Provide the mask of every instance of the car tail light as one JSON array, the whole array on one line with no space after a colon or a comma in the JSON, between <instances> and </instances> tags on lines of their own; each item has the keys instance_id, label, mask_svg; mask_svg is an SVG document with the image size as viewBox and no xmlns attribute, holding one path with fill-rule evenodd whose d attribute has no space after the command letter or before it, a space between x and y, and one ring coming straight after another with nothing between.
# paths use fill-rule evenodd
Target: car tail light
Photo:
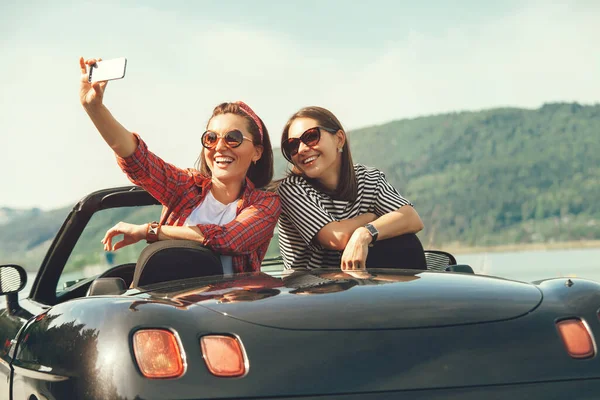
<instances>
[{"instance_id":1,"label":"car tail light","mask_svg":"<svg viewBox=\"0 0 600 400\"><path fill-rule=\"evenodd\" d=\"M595 345L587 326L581 319L568 319L557 322L557 328L568 353L571 357L579 359L591 357L595 355Z\"/></svg>"},{"instance_id":2,"label":"car tail light","mask_svg":"<svg viewBox=\"0 0 600 400\"><path fill-rule=\"evenodd\" d=\"M133 336L133 348L137 363L141 372L145 377L154 379L175 378L181 376L184 371L184 363L178 340L173 332L163 329L144 329L136 332Z\"/></svg>"},{"instance_id":3,"label":"car tail light","mask_svg":"<svg viewBox=\"0 0 600 400\"><path fill-rule=\"evenodd\" d=\"M234 337L222 335L209 335L201 337L201 346L204 360L209 370L213 375L221 377L236 377L243 376L247 372L248 364L243 348L239 340Z\"/></svg>"}]
</instances>

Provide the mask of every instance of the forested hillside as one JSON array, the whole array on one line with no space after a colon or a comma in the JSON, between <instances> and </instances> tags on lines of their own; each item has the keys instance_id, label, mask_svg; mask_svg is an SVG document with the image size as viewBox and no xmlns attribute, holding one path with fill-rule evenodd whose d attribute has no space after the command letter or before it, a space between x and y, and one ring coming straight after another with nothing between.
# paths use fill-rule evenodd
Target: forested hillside
<instances>
[{"instance_id":1,"label":"forested hillside","mask_svg":"<svg viewBox=\"0 0 600 400\"><path fill-rule=\"evenodd\" d=\"M577 104L548 104L536 110L508 108L455 113L401 120L348 132L354 161L380 168L401 193L412 201L425 222L426 228L419 236L428 248L458 243L465 246L547 242L600 238L600 146L600 105L584 106ZM45 212L33 209L28 212L3 209L0 224L11 228L0 230L0 259L4 262L14 262L41 253L59 227L68 209ZM283 175L287 163L276 148L276 177ZM278 134L273 131L273 142L278 143Z\"/></svg>"},{"instance_id":2,"label":"forested hillside","mask_svg":"<svg viewBox=\"0 0 600 400\"><path fill-rule=\"evenodd\" d=\"M505 109L450 114L398 121L353 132L350 137L355 161L380 167L399 190L414 202L427 227L421 238L438 245L453 241L471 245L489 245L513 243L559 241L600 238L600 204L596 201L600 196L600 105L586 106L575 104L547 104L537 110Z\"/></svg>"}]
</instances>

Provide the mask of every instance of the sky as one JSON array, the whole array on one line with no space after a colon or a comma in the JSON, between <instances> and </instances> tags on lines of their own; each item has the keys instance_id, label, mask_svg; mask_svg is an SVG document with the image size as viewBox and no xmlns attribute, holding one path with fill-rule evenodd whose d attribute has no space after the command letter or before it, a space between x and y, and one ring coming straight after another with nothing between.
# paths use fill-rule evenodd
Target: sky
<instances>
[{"instance_id":1,"label":"sky","mask_svg":"<svg viewBox=\"0 0 600 400\"><path fill-rule=\"evenodd\" d=\"M348 130L424 115L509 106L535 109L548 102L600 103L600 23L600 0L546 1L531 0L486 2L470 0L440 1L382 1L354 2L338 0L118 1L9 1L0 2L0 207L53 209L71 205L93 190L130 184L116 164L113 153L98 134L78 101L79 57L128 58L126 78L108 83L104 103L126 128L140 134L152 150L167 161L184 168L193 166L201 149L200 138L215 105L225 101L245 100L264 121L275 144L288 117L303 106L318 105L332 110Z\"/></svg>"}]
</instances>

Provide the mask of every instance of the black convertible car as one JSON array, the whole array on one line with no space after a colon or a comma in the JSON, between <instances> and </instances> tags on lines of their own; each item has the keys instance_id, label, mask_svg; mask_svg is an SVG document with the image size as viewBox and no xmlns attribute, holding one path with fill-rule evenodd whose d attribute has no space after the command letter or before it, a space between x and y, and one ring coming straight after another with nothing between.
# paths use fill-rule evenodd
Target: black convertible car
<instances>
[{"instance_id":1,"label":"black convertible car","mask_svg":"<svg viewBox=\"0 0 600 400\"><path fill-rule=\"evenodd\" d=\"M449 265L447 271L429 270L376 269L350 274L339 270L285 271L277 261L266 261L263 272L230 276L216 275L200 277L189 275L189 262L209 270L216 256L188 242L132 246L120 250L114 259L86 259L89 243L96 243L101 254L100 240L105 230L127 212L129 219L139 215L142 223L148 220L142 209L160 207L140 188L128 187L95 192L79 202L68 216L43 261L28 295L22 291L28 277L22 266L0 265L0 292L7 300L0 314L0 398L5 399L331 399L516 399L597 399L600 395L600 361L597 355L596 337L600 337L600 284L582 279L550 279L532 284L476 275L466 266ZM454 264L452 256L429 252L430 265L446 256L448 264ZM162 279L159 271L169 271L169 280Z\"/></svg>"}]
</instances>

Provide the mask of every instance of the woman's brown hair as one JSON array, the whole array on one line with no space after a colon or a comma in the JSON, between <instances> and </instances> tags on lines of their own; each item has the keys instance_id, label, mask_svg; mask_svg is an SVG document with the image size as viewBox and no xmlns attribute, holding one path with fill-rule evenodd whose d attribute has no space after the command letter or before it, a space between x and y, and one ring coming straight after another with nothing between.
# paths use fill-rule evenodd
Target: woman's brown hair
<instances>
[{"instance_id":1,"label":"woman's brown hair","mask_svg":"<svg viewBox=\"0 0 600 400\"><path fill-rule=\"evenodd\" d=\"M345 139L342 149L341 158L341 167L338 187L333 191L326 189L318 180L310 178L292 169L288 172L288 176L293 175L301 175L314 187L318 190L337 200L354 201L357 196L357 185L355 173L347 135L340 122L332 112L324 108L316 106L312 106L302 108L290 117L283 130L281 138L281 149L289 137L289 128L294 120L300 118L309 118L315 120L319 126L330 129L337 133L340 130L344 133ZM322 129L322 134L330 134L335 135L335 133L329 133Z\"/></svg>"},{"instance_id":2,"label":"woman's brown hair","mask_svg":"<svg viewBox=\"0 0 600 400\"><path fill-rule=\"evenodd\" d=\"M247 172L247 176L257 188L263 188L271 182L273 175L273 155L271 143L267 129L261 118L257 118L262 127L257 126L257 122L245 111L241 108L240 103L233 103L230 102L217 105L214 109L210 120L208 121L207 126L212 118L218 115L227 114L234 114L243 117L247 123L248 131L252 137L253 144L262 146L263 150L261 158L255 163L252 162ZM213 176L204 159L204 147L197 162L197 168L204 176ZM262 131L262 141L261 138L261 129Z\"/></svg>"}]
</instances>

